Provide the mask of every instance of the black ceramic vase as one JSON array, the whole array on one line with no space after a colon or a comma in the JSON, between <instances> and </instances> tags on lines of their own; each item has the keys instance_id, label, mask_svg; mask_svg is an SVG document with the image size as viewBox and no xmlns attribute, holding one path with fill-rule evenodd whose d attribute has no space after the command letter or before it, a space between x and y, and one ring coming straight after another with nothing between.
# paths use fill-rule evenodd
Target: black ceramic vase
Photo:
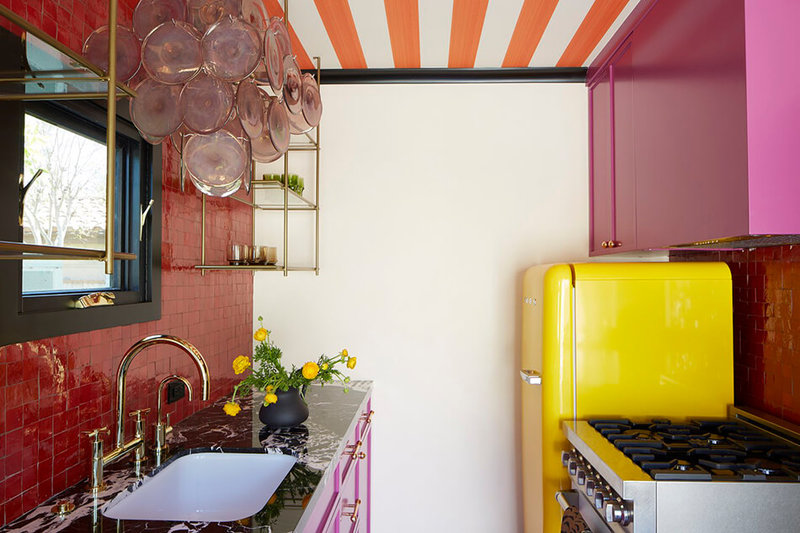
<instances>
[{"instance_id":1,"label":"black ceramic vase","mask_svg":"<svg viewBox=\"0 0 800 533\"><path fill-rule=\"evenodd\" d=\"M290 388L286 391L277 390L275 393L278 399L276 403L267 405L261 405L259 413L259 419L265 426L272 429L294 427L304 422L309 417L309 407L301 396L298 388Z\"/></svg>"}]
</instances>

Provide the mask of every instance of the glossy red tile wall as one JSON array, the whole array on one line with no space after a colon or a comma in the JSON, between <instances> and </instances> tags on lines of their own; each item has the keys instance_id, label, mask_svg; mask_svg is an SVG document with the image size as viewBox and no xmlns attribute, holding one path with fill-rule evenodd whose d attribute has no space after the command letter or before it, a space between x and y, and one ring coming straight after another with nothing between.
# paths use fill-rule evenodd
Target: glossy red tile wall
<instances>
[{"instance_id":1,"label":"glossy red tile wall","mask_svg":"<svg viewBox=\"0 0 800 533\"><path fill-rule=\"evenodd\" d=\"M725 261L731 269L733 285L735 400L737 404L757 408L794 423L800 423L800 357L796 354L800 343L800 246L770 247L741 251L685 252L671 252L670 261Z\"/></svg>"},{"instance_id":2,"label":"glossy red tile wall","mask_svg":"<svg viewBox=\"0 0 800 533\"><path fill-rule=\"evenodd\" d=\"M162 318L158 321L39 340L0 347L0 525L5 524L60 491L89 475L90 445L80 432L104 426L114 429L113 394L116 369L125 350L142 337L160 332L184 337L197 346L208 362L212 379L212 400L230 392L234 381L230 363L234 356L251 351L252 299L252 274L245 272L212 272L202 276L193 266L200 261L201 197L189 182L184 193L179 191L179 161L175 150L165 144L162 216ZM107 9L105 0L0 0L5 5L76 50L92 30L104 23ZM187 356L175 348L157 347L141 353L133 362L128 377L127 410L152 407L148 422L150 436L155 422L156 388L161 378L173 372L187 377L199 395L200 384L196 369ZM236 201L215 199L208 202L207 260L222 261L229 242L250 242L252 238L252 218L250 209ZM191 403L185 398L166 407L174 423L208 404L196 399ZM126 24L130 21L135 0L119 0L119 20ZM111 437L105 439L106 449L110 449ZM133 427L127 427L127 435L132 435Z\"/></svg>"}]
</instances>

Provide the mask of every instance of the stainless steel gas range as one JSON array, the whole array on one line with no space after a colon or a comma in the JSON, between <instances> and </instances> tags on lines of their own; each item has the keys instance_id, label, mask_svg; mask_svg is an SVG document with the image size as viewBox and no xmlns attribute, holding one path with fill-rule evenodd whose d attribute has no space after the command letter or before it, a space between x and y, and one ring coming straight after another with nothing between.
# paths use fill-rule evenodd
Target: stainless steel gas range
<instances>
[{"instance_id":1,"label":"stainless steel gas range","mask_svg":"<svg viewBox=\"0 0 800 533\"><path fill-rule=\"evenodd\" d=\"M572 490L556 495L563 507L575 505L593 533L604 532L648 533L777 532L800 531L800 447L797 428L777 424L768 417L732 407L729 419L660 420L607 419L564 422L564 431L572 448L563 452L562 461L572 481Z\"/></svg>"}]
</instances>

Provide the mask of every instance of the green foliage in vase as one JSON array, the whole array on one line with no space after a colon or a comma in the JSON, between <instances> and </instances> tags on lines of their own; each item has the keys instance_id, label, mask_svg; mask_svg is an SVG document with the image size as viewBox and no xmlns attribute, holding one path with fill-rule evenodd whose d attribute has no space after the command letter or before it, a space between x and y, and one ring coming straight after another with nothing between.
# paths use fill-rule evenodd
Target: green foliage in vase
<instances>
[{"instance_id":1,"label":"green foliage in vase","mask_svg":"<svg viewBox=\"0 0 800 533\"><path fill-rule=\"evenodd\" d=\"M241 409L236 400L237 394L246 394L255 389L266 393L264 401L264 406L278 402L276 391L285 391L291 388L298 388L303 395L307 385L315 382L323 384L337 380L345 384L344 392L348 391L347 385L351 380L338 368L341 364L352 370L356 365L357 358L350 356L346 349L341 350L336 356L330 357L322 355L315 361L309 361L299 368L292 365L290 369L285 368L281 362L282 350L270 340L270 332L263 327L263 318L258 316L260 327L256 330L253 336L258 343L254 350L251 363L250 358L242 354L235 358L232 364L235 374L241 374L250 369L250 373L235 387L231 401L225 404L224 411L234 417Z\"/></svg>"}]
</instances>

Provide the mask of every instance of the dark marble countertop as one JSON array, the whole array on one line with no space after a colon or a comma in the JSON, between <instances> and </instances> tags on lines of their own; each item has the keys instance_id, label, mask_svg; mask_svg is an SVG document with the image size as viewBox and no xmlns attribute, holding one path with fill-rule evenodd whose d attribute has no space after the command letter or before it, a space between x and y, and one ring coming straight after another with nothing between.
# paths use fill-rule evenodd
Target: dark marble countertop
<instances>
[{"instance_id":1,"label":"dark marble countertop","mask_svg":"<svg viewBox=\"0 0 800 533\"><path fill-rule=\"evenodd\" d=\"M123 531L127 533L148 532L253 532L284 533L301 531L307 519L303 511L314 508L320 488L328 482L343 451L348 437L354 433L359 414L364 410L372 385L369 381L349 383L350 392L344 393L342 387L334 384L309 387L306 396L311 416L298 428L269 431L258 421L258 403L253 410L253 398L241 399L242 411L235 417L228 416L222 410L226 397L176 424L168 439L169 455L161 468L165 467L173 460L186 454L213 451L225 452L284 453L295 455L298 461L262 510L251 517L234 522L184 522L117 520L104 517L101 511L117 494L137 482L131 462L127 458L106 467L104 478L107 488L95 498L85 491L85 481L62 492L1 529L5 532L82 532ZM63 519L51 512L52 506L61 501L71 501L77 508Z\"/></svg>"}]
</instances>

